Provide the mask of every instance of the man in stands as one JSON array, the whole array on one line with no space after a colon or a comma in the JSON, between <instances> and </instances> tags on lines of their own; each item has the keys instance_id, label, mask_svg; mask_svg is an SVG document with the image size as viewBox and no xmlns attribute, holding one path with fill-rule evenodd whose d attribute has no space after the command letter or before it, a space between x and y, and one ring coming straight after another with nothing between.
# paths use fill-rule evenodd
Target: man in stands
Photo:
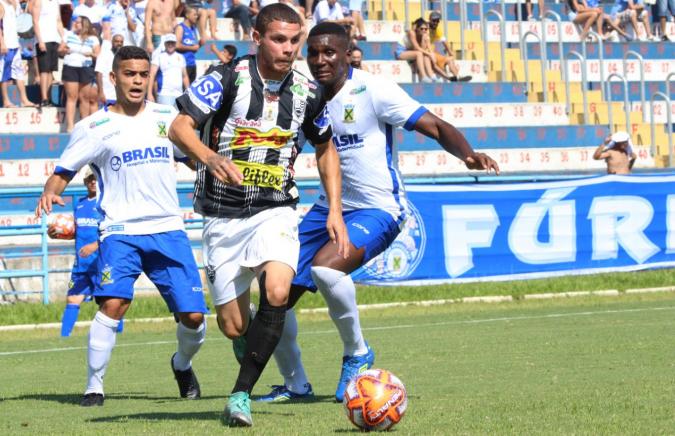
<instances>
[{"instance_id":1,"label":"man in stands","mask_svg":"<svg viewBox=\"0 0 675 436\"><path fill-rule=\"evenodd\" d=\"M637 157L633 150L629 134L624 131L618 131L612 135L608 136L603 143L598 146L593 155L593 159L598 160L605 160L608 174L630 174L635 161Z\"/></svg>"},{"instance_id":2,"label":"man in stands","mask_svg":"<svg viewBox=\"0 0 675 436\"><path fill-rule=\"evenodd\" d=\"M300 132L315 144L317 167L326 188L327 213L322 223L334 244L336 256L347 257L345 228L341 213L339 162L321 89L313 82L292 68L303 33L302 20L294 10L281 2L264 7L259 13L253 35L258 54L238 58L232 66L221 65L197 80L177 102L181 111L169 131L171 139L199 164L194 198L195 210L206 218L203 237L205 267L220 329L227 337L236 338L246 334L247 340L241 358L240 371L225 410L225 421L232 426L251 426L250 394L277 345L283 329L289 290L297 265L299 246L297 235L298 216L295 210L299 195L293 176L293 164L299 150L298 137ZM260 302L257 315L249 324L250 283L255 276L259 280ZM208 143L204 144L194 130L198 127Z\"/></svg>"},{"instance_id":3,"label":"man in stands","mask_svg":"<svg viewBox=\"0 0 675 436\"><path fill-rule=\"evenodd\" d=\"M190 84L196 77L196 53L202 45L202 41L200 38L201 31L198 31L197 26L198 15L197 10L188 5L184 10L185 20L175 27L175 36L177 41L176 45L176 49L184 58Z\"/></svg>"},{"instance_id":4,"label":"man in stands","mask_svg":"<svg viewBox=\"0 0 675 436\"><path fill-rule=\"evenodd\" d=\"M231 44L225 44L222 51L218 49L214 43L211 43L210 46L211 51L215 54L221 64L229 65L236 57L237 55L237 47ZM214 62L213 65L218 65L218 62Z\"/></svg>"},{"instance_id":5,"label":"man in stands","mask_svg":"<svg viewBox=\"0 0 675 436\"><path fill-rule=\"evenodd\" d=\"M117 34L112 37L110 45L103 43L95 68L99 102L103 105L108 105L115 104L116 100L116 93L114 84L109 77L112 70L114 56L117 52L124 44L124 36Z\"/></svg>"},{"instance_id":6,"label":"man in stands","mask_svg":"<svg viewBox=\"0 0 675 436\"><path fill-rule=\"evenodd\" d=\"M441 13L434 11L429 14L429 40L433 53L436 65L444 72L448 69L452 75L450 80L455 81L470 81L473 77L469 75L465 76L459 76L459 69L455 61L453 52L443 33L443 30L439 26L441 19ZM445 50L445 55L440 51ZM442 46L441 50L438 46Z\"/></svg>"},{"instance_id":7,"label":"man in stands","mask_svg":"<svg viewBox=\"0 0 675 436\"><path fill-rule=\"evenodd\" d=\"M10 100L8 92L8 85L13 79L19 93L21 107L33 107L35 106L27 97L24 79L25 79L25 74L22 63L20 44L16 28L17 4L16 0L0 0L0 19L2 22L0 29L0 86L4 109L17 107Z\"/></svg>"},{"instance_id":8,"label":"man in stands","mask_svg":"<svg viewBox=\"0 0 675 436\"><path fill-rule=\"evenodd\" d=\"M124 45L135 45L135 38L134 34L138 24L134 7L130 7L130 0L117 0L109 3L106 9L106 14L103 18L103 39L108 40L114 35L118 34L124 36Z\"/></svg>"},{"instance_id":9,"label":"man in stands","mask_svg":"<svg viewBox=\"0 0 675 436\"><path fill-rule=\"evenodd\" d=\"M88 164L96 174L101 190L97 203L104 216L100 226L98 269L101 277L95 284L94 297L100 306L89 332L87 385L81 405L85 407L104 405L103 378L115 344L117 326L132 302L135 282L143 271L157 287L169 308L177 317L177 350L171 359L171 367L178 384L181 397L195 399L201 395L197 379L192 369L191 359L198 351L205 338L204 314L207 310L202 291L201 280L185 230L177 198L174 159L186 159L167 138L167 129L177 114L173 108L145 101L150 65L148 54L140 47L124 46L115 54L112 76L116 91L116 103L98 111L76 124L66 148L53 174L47 181L36 208L36 217L52 212L53 204L65 205L61 195L76 172Z\"/></svg>"},{"instance_id":10,"label":"man in stands","mask_svg":"<svg viewBox=\"0 0 675 436\"><path fill-rule=\"evenodd\" d=\"M320 23L309 32L307 61L312 75L324 87L328 101L327 107L334 127L334 140L339 152L343 182L342 193L343 215L349 234L350 258L339 257L324 228L327 210L323 194L303 219L299 227L301 249L297 273L292 285L288 306L292 307L305 291L320 291L326 301L330 315L337 328L343 343L342 368L334 399L341 403L348 380L373 365L375 354L363 337L356 302L356 290L350 274L386 249L398 235L407 212L407 204L403 182L398 172L391 137L391 129L397 126L416 131L436 140L442 148L463 161L468 168L499 172L498 164L487 155L475 152L457 129L436 116L409 96L394 82L350 67L349 37L342 27L333 23ZM260 399L264 401L280 401L311 396L313 392L305 374L297 341L297 324L293 311L289 309L283 334L274 354L280 371L284 377L284 385L273 386L273 391Z\"/></svg>"},{"instance_id":11,"label":"man in stands","mask_svg":"<svg viewBox=\"0 0 675 436\"><path fill-rule=\"evenodd\" d=\"M179 0L148 0L147 6L145 12L145 33L146 49L151 55L155 49L161 46L161 37L166 34L173 33L176 23L176 10L180 4Z\"/></svg>"},{"instance_id":12,"label":"man in stands","mask_svg":"<svg viewBox=\"0 0 675 436\"><path fill-rule=\"evenodd\" d=\"M206 35L207 21L209 25L209 29L210 39L213 40L217 39L216 34L217 21L216 20L216 11L210 7L209 3L213 3L213 0L209 0L205 1L201 0L185 0L185 9L190 8L195 10L197 17L197 23L199 34L201 38L200 43L202 46L206 41ZM185 11L185 19L187 15Z\"/></svg>"},{"instance_id":13,"label":"man in stands","mask_svg":"<svg viewBox=\"0 0 675 436\"><path fill-rule=\"evenodd\" d=\"M53 81L53 72L58 71L58 48L64 38L64 31L60 16L60 9L58 0L34 0L29 5L31 14L33 19L33 27L35 35L37 60L40 77L40 87L41 101L40 105L44 107L53 105L50 98L50 92Z\"/></svg>"},{"instance_id":14,"label":"man in stands","mask_svg":"<svg viewBox=\"0 0 675 436\"><path fill-rule=\"evenodd\" d=\"M354 20L351 16L347 17L344 16L340 3L336 0L320 0L316 5L313 15L314 24L318 24L325 21L331 22L342 25L350 29L350 34L354 33L352 26L354 24Z\"/></svg>"},{"instance_id":15,"label":"man in stands","mask_svg":"<svg viewBox=\"0 0 675 436\"><path fill-rule=\"evenodd\" d=\"M362 69L363 52L362 51L359 47L354 45L351 50L350 60L350 64L352 68L358 69Z\"/></svg>"},{"instance_id":16,"label":"man in stands","mask_svg":"<svg viewBox=\"0 0 675 436\"><path fill-rule=\"evenodd\" d=\"M176 51L176 45L177 39L175 35L171 34L167 34L162 37L165 47L165 51L155 51L152 57L150 75L150 79L148 82L148 100L154 101L153 92L153 86L158 73L160 71L162 80L157 85L157 102L161 104L175 106L175 101L190 84L187 71L184 57Z\"/></svg>"}]
</instances>

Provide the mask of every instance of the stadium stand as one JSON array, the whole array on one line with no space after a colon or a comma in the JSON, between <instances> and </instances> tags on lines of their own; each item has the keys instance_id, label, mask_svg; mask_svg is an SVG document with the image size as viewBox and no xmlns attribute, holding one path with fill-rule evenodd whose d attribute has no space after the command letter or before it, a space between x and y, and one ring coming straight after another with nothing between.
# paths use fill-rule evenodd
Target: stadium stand
<instances>
[{"instance_id":1,"label":"stadium stand","mask_svg":"<svg viewBox=\"0 0 675 436\"><path fill-rule=\"evenodd\" d=\"M554 175L602 172L605 163L591 159L593 151L612 130L629 130L638 156L635 168L649 170L667 166L674 155L667 147L673 143L673 121L675 114L675 42L613 42L579 41L578 30L568 21L564 3L545 2L547 13L545 21L516 21L517 2L431 2L386 0L366 2L366 41L358 42L364 57L364 69L399 82L405 90L442 118L460 128L474 148L490 153L498 162L506 175L550 174ZM36 224L31 212L42 185L54 169L55 163L68 142L62 107L48 107L41 109L0 109L0 227ZM455 52L461 73L474 76L470 83L415 84L412 72L407 62L394 60L394 51L411 21L422 15L427 17L431 7L439 11L443 5L447 40ZM460 180L466 173L461 162L442 151L438 145L419 134L398 130L395 134L400 169L410 182ZM312 150L308 145L299 156L296 166L303 204L311 204L317 193L317 172ZM231 19L218 18L216 45L235 44L240 55L254 52L255 45L234 39L241 36ZM2 241L2 259L36 252L40 236L16 236ZM190 184L195 177L190 170L177 168L180 185L180 201L187 218L199 218L192 212ZM218 60L206 44L196 53L198 76ZM61 86L52 88L52 102L63 101ZM668 21L666 35L675 41L675 24ZM37 85L29 85L29 98L38 102ZM18 105L18 94L15 86L9 86L11 102ZM49 247L61 254L68 252L62 242ZM298 61L295 67L308 74L305 61ZM65 284L54 280L51 286L62 292ZM68 201L82 192L74 187L69 193ZM612 5L605 2L602 6L608 14ZM34 280L27 287L41 288ZM71 264L68 257L58 265ZM77 177L72 185L78 186L81 180Z\"/></svg>"}]
</instances>

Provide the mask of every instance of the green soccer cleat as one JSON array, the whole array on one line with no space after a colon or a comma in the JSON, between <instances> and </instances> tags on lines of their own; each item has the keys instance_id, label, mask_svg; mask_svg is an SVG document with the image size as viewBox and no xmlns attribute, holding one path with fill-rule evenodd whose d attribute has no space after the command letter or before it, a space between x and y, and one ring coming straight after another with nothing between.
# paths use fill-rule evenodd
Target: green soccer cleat
<instances>
[{"instance_id":1,"label":"green soccer cleat","mask_svg":"<svg viewBox=\"0 0 675 436\"><path fill-rule=\"evenodd\" d=\"M224 422L231 427L249 427L253 425L250 407L250 395L246 392L235 392L229 396L228 404L224 411Z\"/></svg>"}]
</instances>

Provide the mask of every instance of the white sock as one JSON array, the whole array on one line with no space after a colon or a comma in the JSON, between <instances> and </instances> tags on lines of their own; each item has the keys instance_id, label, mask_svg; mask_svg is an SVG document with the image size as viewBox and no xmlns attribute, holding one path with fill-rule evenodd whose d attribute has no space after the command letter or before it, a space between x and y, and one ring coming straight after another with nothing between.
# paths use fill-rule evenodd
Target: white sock
<instances>
[{"instance_id":1,"label":"white sock","mask_svg":"<svg viewBox=\"0 0 675 436\"><path fill-rule=\"evenodd\" d=\"M94 393L98 393L103 394L103 378L111 356L116 340L116 331L120 321L111 318L99 311L96 314L90 328L88 343L87 362L88 360L88 379L85 394Z\"/></svg>"},{"instance_id":2,"label":"white sock","mask_svg":"<svg viewBox=\"0 0 675 436\"><path fill-rule=\"evenodd\" d=\"M284 328L280 341L275 350L274 357L280 372L284 379L285 386L291 391L295 393L302 394L307 392L307 386L308 382L301 359L301 352L297 342L297 334L298 330L296 317L293 309L289 309L286 313Z\"/></svg>"},{"instance_id":3,"label":"white sock","mask_svg":"<svg viewBox=\"0 0 675 436\"><path fill-rule=\"evenodd\" d=\"M180 322L177 325L176 335L178 342L177 351L173 359L173 368L177 370L184 371L190 368L192 364L191 361L192 357L198 352L205 339L206 325L206 321L205 318L201 325L196 329L190 329Z\"/></svg>"},{"instance_id":4,"label":"white sock","mask_svg":"<svg viewBox=\"0 0 675 436\"><path fill-rule=\"evenodd\" d=\"M311 270L312 278L326 301L330 315L336 326L342 339L344 347L344 355L348 356L359 355L364 355L368 352L361 330L355 294L356 290L351 276L340 271L325 267L313 266Z\"/></svg>"}]
</instances>

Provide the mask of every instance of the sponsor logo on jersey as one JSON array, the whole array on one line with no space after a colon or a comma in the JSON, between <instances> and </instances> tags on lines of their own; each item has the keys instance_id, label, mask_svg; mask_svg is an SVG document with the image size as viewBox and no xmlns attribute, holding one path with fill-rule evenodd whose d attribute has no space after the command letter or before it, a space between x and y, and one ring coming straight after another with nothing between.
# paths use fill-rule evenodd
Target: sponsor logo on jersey
<instances>
[{"instance_id":1,"label":"sponsor logo on jersey","mask_svg":"<svg viewBox=\"0 0 675 436\"><path fill-rule=\"evenodd\" d=\"M235 86L239 86L241 85L250 79L250 76L247 76L240 74L237 77L236 81L235 79Z\"/></svg>"},{"instance_id":2,"label":"sponsor logo on jersey","mask_svg":"<svg viewBox=\"0 0 675 436\"><path fill-rule=\"evenodd\" d=\"M167 129L166 122L162 121L158 121L157 124L158 132L158 136L164 138L168 137L167 136Z\"/></svg>"},{"instance_id":3,"label":"sponsor logo on jersey","mask_svg":"<svg viewBox=\"0 0 675 436\"><path fill-rule=\"evenodd\" d=\"M119 130L108 134L102 137L102 140L105 141L111 138L112 137L120 134L120 132Z\"/></svg>"},{"instance_id":4,"label":"sponsor logo on jersey","mask_svg":"<svg viewBox=\"0 0 675 436\"><path fill-rule=\"evenodd\" d=\"M365 85L361 85L361 86L355 88L351 90L349 94L352 95L357 95L366 91L366 87Z\"/></svg>"},{"instance_id":5,"label":"sponsor logo on jersey","mask_svg":"<svg viewBox=\"0 0 675 436\"><path fill-rule=\"evenodd\" d=\"M119 156L113 156L110 161L110 165L112 170L114 171L118 171L121 167L122 162Z\"/></svg>"},{"instance_id":6,"label":"sponsor logo on jersey","mask_svg":"<svg viewBox=\"0 0 675 436\"><path fill-rule=\"evenodd\" d=\"M248 65L243 65L239 64L241 65L237 65L234 69L235 72L246 71L250 70Z\"/></svg>"},{"instance_id":7,"label":"sponsor logo on jersey","mask_svg":"<svg viewBox=\"0 0 675 436\"><path fill-rule=\"evenodd\" d=\"M101 279L100 284L103 286L108 285L114 283L114 280L112 276L113 268L113 267L109 265L105 265L105 266L102 270Z\"/></svg>"},{"instance_id":8,"label":"sponsor logo on jersey","mask_svg":"<svg viewBox=\"0 0 675 436\"><path fill-rule=\"evenodd\" d=\"M233 138L230 143L231 149L237 149L249 147L257 147L280 148L284 147L293 138L293 132L280 129L276 126L265 133L255 128L249 128L237 127L234 132Z\"/></svg>"},{"instance_id":9,"label":"sponsor logo on jersey","mask_svg":"<svg viewBox=\"0 0 675 436\"><path fill-rule=\"evenodd\" d=\"M170 159L167 146L158 146L154 147L147 147L143 149L136 149L127 151L122 154L122 160L125 164L134 163L142 163L146 161L150 162L159 161L165 161Z\"/></svg>"},{"instance_id":10,"label":"sponsor logo on jersey","mask_svg":"<svg viewBox=\"0 0 675 436\"><path fill-rule=\"evenodd\" d=\"M202 293L203 291L202 287L192 287L192 292Z\"/></svg>"},{"instance_id":11,"label":"sponsor logo on jersey","mask_svg":"<svg viewBox=\"0 0 675 436\"><path fill-rule=\"evenodd\" d=\"M353 104L345 104L343 107L344 111L343 122L346 123L351 123L355 122L355 117L354 113L355 109L355 105Z\"/></svg>"},{"instance_id":12,"label":"sponsor logo on jersey","mask_svg":"<svg viewBox=\"0 0 675 436\"><path fill-rule=\"evenodd\" d=\"M78 218L76 221L76 225L79 227L98 227L99 223L97 219L93 218Z\"/></svg>"},{"instance_id":13,"label":"sponsor logo on jersey","mask_svg":"<svg viewBox=\"0 0 675 436\"><path fill-rule=\"evenodd\" d=\"M291 92L294 94L299 96L303 98L307 97L316 98L316 94L312 92L307 89L301 84L299 83L294 83L290 88Z\"/></svg>"},{"instance_id":14,"label":"sponsor logo on jersey","mask_svg":"<svg viewBox=\"0 0 675 436\"><path fill-rule=\"evenodd\" d=\"M222 98L223 88L219 79L220 75L216 71L199 78L188 88L188 95L192 103L196 105L202 112L209 113L216 110L220 107Z\"/></svg>"},{"instance_id":15,"label":"sponsor logo on jersey","mask_svg":"<svg viewBox=\"0 0 675 436\"><path fill-rule=\"evenodd\" d=\"M156 108L152 110L153 112L161 114L168 114L172 113L172 110L168 108Z\"/></svg>"},{"instance_id":16,"label":"sponsor logo on jersey","mask_svg":"<svg viewBox=\"0 0 675 436\"><path fill-rule=\"evenodd\" d=\"M107 117L97 121L93 121L89 124L89 128L92 129L99 126L104 124L110 121L110 118Z\"/></svg>"},{"instance_id":17,"label":"sponsor logo on jersey","mask_svg":"<svg viewBox=\"0 0 675 436\"><path fill-rule=\"evenodd\" d=\"M326 132L329 127L331 127L331 123L329 115L328 107L324 106L323 110L317 116L313 121L315 126L319 129L319 133L320 135Z\"/></svg>"},{"instance_id":18,"label":"sponsor logo on jersey","mask_svg":"<svg viewBox=\"0 0 675 436\"><path fill-rule=\"evenodd\" d=\"M283 182L284 168L281 166L271 165L237 160L233 160L233 163L241 170L243 177L242 185L249 186L255 186L263 188L272 188L276 190L281 190Z\"/></svg>"},{"instance_id":19,"label":"sponsor logo on jersey","mask_svg":"<svg viewBox=\"0 0 675 436\"><path fill-rule=\"evenodd\" d=\"M262 123L261 119L250 120L243 118L238 118L240 117L236 118L235 118L234 122L235 126L240 127L261 127Z\"/></svg>"},{"instance_id":20,"label":"sponsor logo on jersey","mask_svg":"<svg viewBox=\"0 0 675 436\"><path fill-rule=\"evenodd\" d=\"M364 145L364 140L357 134L348 134L344 135L336 135L332 138L335 145L338 151L343 151L349 149L358 148L362 148Z\"/></svg>"}]
</instances>

